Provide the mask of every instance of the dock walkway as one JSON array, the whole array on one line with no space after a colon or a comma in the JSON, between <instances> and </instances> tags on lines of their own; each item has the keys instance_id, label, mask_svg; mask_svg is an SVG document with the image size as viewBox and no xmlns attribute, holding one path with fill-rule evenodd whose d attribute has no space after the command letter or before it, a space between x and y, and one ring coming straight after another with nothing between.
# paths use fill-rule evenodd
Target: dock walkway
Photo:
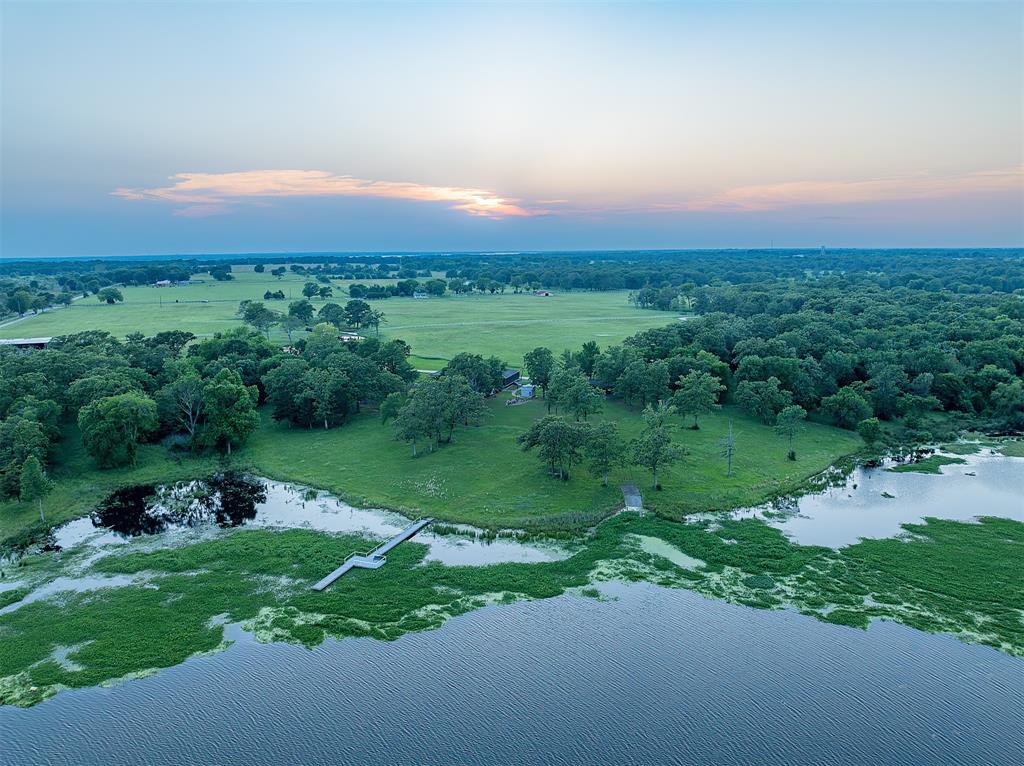
<instances>
[{"instance_id":1,"label":"dock walkway","mask_svg":"<svg viewBox=\"0 0 1024 766\"><path fill-rule=\"evenodd\" d=\"M433 518L424 518L415 522L369 553L354 553L349 555L341 565L314 585L313 590L322 591L346 573L354 568L376 569L386 564L386 554L400 544L416 535L421 530L433 522Z\"/></svg>"},{"instance_id":2,"label":"dock walkway","mask_svg":"<svg viewBox=\"0 0 1024 766\"><path fill-rule=\"evenodd\" d=\"M624 510L629 511L643 511L643 506L642 497L639 488L633 484L623 484L620 488L623 494L624 500Z\"/></svg>"}]
</instances>

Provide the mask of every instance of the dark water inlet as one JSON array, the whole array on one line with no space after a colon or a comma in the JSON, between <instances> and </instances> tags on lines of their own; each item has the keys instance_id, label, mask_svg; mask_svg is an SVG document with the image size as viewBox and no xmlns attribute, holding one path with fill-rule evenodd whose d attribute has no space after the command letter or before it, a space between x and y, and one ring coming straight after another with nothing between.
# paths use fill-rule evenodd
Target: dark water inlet
<instances>
[{"instance_id":1,"label":"dark water inlet","mask_svg":"<svg viewBox=\"0 0 1024 766\"><path fill-rule=\"evenodd\" d=\"M90 516L94 526L106 528L126 537L157 534L174 527L190 527L212 522L224 527L237 526L255 518L258 503L266 502L266 487L264 483L244 474L230 471L211 475L205 479L162 487L139 485L119 489L107 496Z\"/></svg>"}]
</instances>

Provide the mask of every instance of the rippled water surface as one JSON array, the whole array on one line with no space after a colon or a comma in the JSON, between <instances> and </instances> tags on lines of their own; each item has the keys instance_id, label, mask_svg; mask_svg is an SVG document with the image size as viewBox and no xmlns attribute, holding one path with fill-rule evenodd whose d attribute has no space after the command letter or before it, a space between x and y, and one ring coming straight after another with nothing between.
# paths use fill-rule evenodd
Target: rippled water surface
<instances>
[{"instance_id":1,"label":"rippled water surface","mask_svg":"<svg viewBox=\"0 0 1024 766\"><path fill-rule=\"evenodd\" d=\"M240 764L478 765L673 764L859 764L1020 766L1024 761L1024 659L886 622L864 631L819 622L788 611L761 611L645 584L606 584L601 600L575 596L483 608L430 631L383 642L366 639L330 640L312 650L288 644L259 644L237 626L228 626L231 648L118 686L67 691L31 709L0 707L0 766L124 764ZM900 524L930 515L967 520L986 513L1024 520L1024 460L979 454L937 476L859 470L844 486L800 499L786 515L769 519L800 542L835 546L898 533ZM352 508L325 494L308 500L303 489L271 482L250 526L307 528L388 537L408 522L396 514ZM182 528L128 541L84 519L65 526L57 536L62 545L85 545L90 558L133 547L184 544L225 532L216 527ZM564 550L505 541L493 544L426 534L416 538L430 546L429 556L453 564L557 558ZM124 583L83 577L58 579L25 599ZM688 557L680 565L697 568L703 563Z\"/></svg>"},{"instance_id":2,"label":"rippled water surface","mask_svg":"<svg viewBox=\"0 0 1024 766\"><path fill-rule=\"evenodd\" d=\"M441 630L409 635L390 643L367 640L329 641L311 651L292 645L260 645L234 629L234 647L119 687L70 691L32 709L0 708L4 766L31 764L369 764L902 764L1014 764L1024 763L1024 662L996 651L886 623L866 632L812 621L791 612L762 612L647 585L612 585L603 601L574 597L490 607L453 620Z\"/></svg>"}]
</instances>

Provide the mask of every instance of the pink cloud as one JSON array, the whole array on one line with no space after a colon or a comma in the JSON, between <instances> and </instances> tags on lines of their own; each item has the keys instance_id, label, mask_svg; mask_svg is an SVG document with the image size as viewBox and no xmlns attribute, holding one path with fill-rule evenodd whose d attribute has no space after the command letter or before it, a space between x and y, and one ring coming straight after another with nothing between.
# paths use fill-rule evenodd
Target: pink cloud
<instances>
[{"instance_id":1,"label":"pink cloud","mask_svg":"<svg viewBox=\"0 0 1024 766\"><path fill-rule=\"evenodd\" d=\"M933 199L994 192L1024 192L1024 168L1015 168L942 176L923 174L851 181L794 181L775 184L738 187L681 203L655 204L654 208L669 211L748 212L765 211L805 205L879 202L900 200Z\"/></svg>"},{"instance_id":2,"label":"pink cloud","mask_svg":"<svg viewBox=\"0 0 1024 766\"><path fill-rule=\"evenodd\" d=\"M376 181L312 170L260 170L223 173L182 173L172 176L170 185L153 188L119 188L111 194L131 200L157 200L177 205L176 216L203 217L224 214L241 204L264 204L275 198L300 197L369 197L443 203L469 215L494 219L543 215L596 216L650 212L708 212L737 213L779 210L793 207L946 198L988 193L1024 193L1024 167L1013 168L949 175L920 174L845 181L789 181L772 184L742 186L677 201L574 206L563 198L539 199L528 205L483 189L426 185L412 182Z\"/></svg>"},{"instance_id":3,"label":"pink cloud","mask_svg":"<svg viewBox=\"0 0 1024 766\"><path fill-rule=\"evenodd\" d=\"M182 173L172 176L168 186L145 189L119 188L112 195L134 200L156 200L187 206L178 211L179 215L199 216L220 214L243 202L285 197L370 197L450 203L451 208L471 215L492 218L533 216L545 214L550 211L530 209L518 204L518 200L504 198L486 190L470 188L432 186L409 182L376 181L312 170L256 170L226 173Z\"/></svg>"}]
</instances>

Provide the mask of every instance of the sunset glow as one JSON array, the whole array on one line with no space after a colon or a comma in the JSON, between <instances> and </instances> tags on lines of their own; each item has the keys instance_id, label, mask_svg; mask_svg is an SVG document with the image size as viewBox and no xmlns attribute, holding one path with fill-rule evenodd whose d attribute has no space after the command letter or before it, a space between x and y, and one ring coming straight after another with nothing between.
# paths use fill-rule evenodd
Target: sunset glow
<instances>
[{"instance_id":1,"label":"sunset glow","mask_svg":"<svg viewBox=\"0 0 1024 766\"><path fill-rule=\"evenodd\" d=\"M293 4L7 3L3 23L2 248L4 256L305 250L473 250L799 246L1020 245L1024 239L1021 6L1007 3L678 3L654 4Z\"/></svg>"},{"instance_id":2,"label":"sunset glow","mask_svg":"<svg viewBox=\"0 0 1024 766\"><path fill-rule=\"evenodd\" d=\"M372 197L450 203L449 207L472 215L494 217L531 215L530 211L485 190L450 187L437 187L405 182L371 181L319 171L295 170L260 170L219 174L203 173L181 173L171 177L174 182L171 186L146 189L118 188L112 195L135 200L157 200L184 205L176 210L181 215L214 214L230 211L230 206L249 200L288 197Z\"/></svg>"}]
</instances>

